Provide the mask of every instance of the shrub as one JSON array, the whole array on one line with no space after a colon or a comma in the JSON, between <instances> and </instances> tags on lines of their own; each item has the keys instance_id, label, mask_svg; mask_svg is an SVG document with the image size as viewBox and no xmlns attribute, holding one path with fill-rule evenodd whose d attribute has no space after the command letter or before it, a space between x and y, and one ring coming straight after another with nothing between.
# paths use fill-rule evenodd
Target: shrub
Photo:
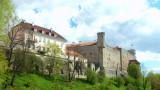
<instances>
[{"instance_id":1,"label":"shrub","mask_svg":"<svg viewBox=\"0 0 160 90\"><path fill-rule=\"evenodd\" d=\"M87 82L89 82L91 84L96 84L98 80L96 72L90 69L90 68L88 69L87 70L86 74L87 78Z\"/></svg>"},{"instance_id":2,"label":"shrub","mask_svg":"<svg viewBox=\"0 0 160 90\"><path fill-rule=\"evenodd\" d=\"M136 90L142 90L142 80L140 79L135 79L129 76L125 77L124 78L125 82L125 86L130 87L134 87L135 88L136 86ZM131 90L133 89L128 89Z\"/></svg>"},{"instance_id":3,"label":"shrub","mask_svg":"<svg viewBox=\"0 0 160 90\"><path fill-rule=\"evenodd\" d=\"M126 90L137 90L137 87L131 84L128 84L126 88Z\"/></svg>"},{"instance_id":4,"label":"shrub","mask_svg":"<svg viewBox=\"0 0 160 90\"><path fill-rule=\"evenodd\" d=\"M111 87L109 87L113 84L111 84L109 78L105 77L103 81L100 85L100 87L99 85L100 90L110 90Z\"/></svg>"},{"instance_id":5,"label":"shrub","mask_svg":"<svg viewBox=\"0 0 160 90\"><path fill-rule=\"evenodd\" d=\"M104 67L100 67L100 71L98 73L98 81L101 83L104 81L105 75Z\"/></svg>"},{"instance_id":6,"label":"shrub","mask_svg":"<svg viewBox=\"0 0 160 90\"><path fill-rule=\"evenodd\" d=\"M137 90L143 90L142 87L142 80L139 79L135 81L135 85L137 88Z\"/></svg>"},{"instance_id":7,"label":"shrub","mask_svg":"<svg viewBox=\"0 0 160 90\"><path fill-rule=\"evenodd\" d=\"M124 77L116 77L114 78L115 84L118 88L119 87L124 86L125 82L123 78Z\"/></svg>"},{"instance_id":8,"label":"shrub","mask_svg":"<svg viewBox=\"0 0 160 90\"><path fill-rule=\"evenodd\" d=\"M130 84L134 85L135 81L135 79L129 76L125 76L127 77L124 77L125 85L126 87L129 83Z\"/></svg>"}]
</instances>

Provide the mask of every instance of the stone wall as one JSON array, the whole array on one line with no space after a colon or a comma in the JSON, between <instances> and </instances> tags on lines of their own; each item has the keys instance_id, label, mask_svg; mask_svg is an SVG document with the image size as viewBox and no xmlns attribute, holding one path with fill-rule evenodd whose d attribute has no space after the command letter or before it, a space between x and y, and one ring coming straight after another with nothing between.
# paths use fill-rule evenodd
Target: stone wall
<instances>
[{"instance_id":1,"label":"stone wall","mask_svg":"<svg viewBox=\"0 0 160 90\"><path fill-rule=\"evenodd\" d=\"M117 48L105 47L103 50L103 57L104 57L103 61L103 65L107 74L109 74L109 76L112 76L116 74L116 70L118 70L119 72L120 68L120 54L119 50L115 49Z\"/></svg>"},{"instance_id":2,"label":"stone wall","mask_svg":"<svg viewBox=\"0 0 160 90\"><path fill-rule=\"evenodd\" d=\"M114 74L118 73L117 74L121 72L126 73L127 73L127 69L129 61L130 60L136 59L134 58L136 57L127 50L121 48L115 47L116 48L110 47L105 47L103 50L103 65L107 73L108 72L110 74Z\"/></svg>"},{"instance_id":3,"label":"stone wall","mask_svg":"<svg viewBox=\"0 0 160 90\"><path fill-rule=\"evenodd\" d=\"M98 62L98 57L97 46L95 45L93 46L85 46L77 47L77 49L78 53L79 53L85 58L88 60L88 63L92 63L96 64L100 62Z\"/></svg>"},{"instance_id":4,"label":"stone wall","mask_svg":"<svg viewBox=\"0 0 160 90\"><path fill-rule=\"evenodd\" d=\"M97 34L97 41L95 45L83 46L80 45L82 44L75 44L70 46L74 46L74 51L82 56L88 60L88 64L94 64L97 70L98 70L99 67L102 66L105 68L106 74L109 74L109 76L113 76L123 73L127 73L127 69L129 61L129 60L133 60L135 59L135 55L133 51L134 50L126 50L122 48L118 47L111 47L106 45L105 42L105 37L103 32L101 32Z\"/></svg>"}]
</instances>

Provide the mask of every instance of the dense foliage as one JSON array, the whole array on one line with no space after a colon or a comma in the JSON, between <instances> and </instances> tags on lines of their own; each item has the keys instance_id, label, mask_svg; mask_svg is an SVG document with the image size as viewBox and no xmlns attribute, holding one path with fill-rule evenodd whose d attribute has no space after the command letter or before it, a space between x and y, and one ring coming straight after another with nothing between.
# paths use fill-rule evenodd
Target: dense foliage
<instances>
[{"instance_id":1,"label":"dense foliage","mask_svg":"<svg viewBox=\"0 0 160 90\"><path fill-rule=\"evenodd\" d=\"M5 82L6 84L6 81L5 81L8 77L8 63L4 54L3 50L0 48L0 87L2 87Z\"/></svg>"},{"instance_id":2,"label":"dense foliage","mask_svg":"<svg viewBox=\"0 0 160 90\"><path fill-rule=\"evenodd\" d=\"M132 77L136 79L140 78L141 77L141 73L140 66L136 64L129 64L128 69L128 74Z\"/></svg>"},{"instance_id":3,"label":"dense foliage","mask_svg":"<svg viewBox=\"0 0 160 90\"><path fill-rule=\"evenodd\" d=\"M160 74L155 74L151 72L150 72L147 77L149 80L151 85L151 89L154 90L160 90Z\"/></svg>"},{"instance_id":4,"label":"dense foliage","mask_svg":"<svg viewBox=\"0 0 160 90\"><path fill-rule=\"evenodd\" d=\"M87 81L88 82L91 84L96 84L98 82L98 78L96 72L94 71L90 68L88 68L86 73Z\"/></svg>"},{"instance_id":5,"label":"dense foliage","mask_svg":"<svg viewBox=\"0 0 160 90\"><path fill-rule=\"evenodd\" d=\"M0 0L0 32L2 32L7 24L9 20L10 20L13 15L14 8L12 3L11 0Z\"/></svg>"}]
</instances>

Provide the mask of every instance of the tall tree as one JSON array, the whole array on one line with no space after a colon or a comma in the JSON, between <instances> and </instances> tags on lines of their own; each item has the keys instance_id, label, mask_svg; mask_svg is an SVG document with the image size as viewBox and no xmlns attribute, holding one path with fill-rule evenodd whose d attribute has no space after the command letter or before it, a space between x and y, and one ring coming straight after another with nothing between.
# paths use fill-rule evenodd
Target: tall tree
<instances>
[{"instance_id":1,"label":"tall tree","mask_svg":"<svg viewBox=\"0 0 160 90\"><path fill-rule=\"evenodd\" d=\"M14 7L11 1L12 0L0 0L0 32L3 31L3 30L11 18L12 18L14 10Z\"/></svg>"},{"instance_id":2,"label":"tall tree","mask_svg":"<svg viewBox=\"0 0 160 90\"><path fill-rule=\"evenodd\" d=\"M48 63L46 68L47 68L49 73L48 74L50 77L53 72L55 73L53 74L58 74L59 73L61 68L62 68L63 63L60 57L61 51L61 50L57 44L48 44L48 53L51 57L48 58L48 62L50 63Z\"/></svg>"},{"instance_id":3,"label":"tall tree","mask_svg":"<svg viewBox=\"0 0 160 90\"><path fill-rule=\"evenodd\" d=\"M11 1L12 0L0 0L0 41L2 42L3 40L3 43L5 39L6 41L7 35L5 32L5 29L7 25L12 17L14 13L14 7ZM0 49L0 76L1 80L0 81L4 81L2 80L3 78L6 82L7 79L4 79L3 76L7 77L7 73L8 67L7 63L8 63L5 56L2 48L1 48ZM0 44L0 48L1 46Z\"/></svg>"}]
</instances>

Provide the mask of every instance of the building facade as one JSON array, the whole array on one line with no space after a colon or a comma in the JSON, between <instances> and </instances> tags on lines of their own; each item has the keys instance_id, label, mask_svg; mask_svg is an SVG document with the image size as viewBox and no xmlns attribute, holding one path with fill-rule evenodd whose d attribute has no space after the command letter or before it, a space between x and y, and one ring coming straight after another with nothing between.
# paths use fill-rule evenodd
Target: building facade
<instances>
[{"instance_id":1,"label":"building facade","mask_svg":"<svg viewBox=\"0 0 160 90\"><path fill-rule=\"evenodd\" d=\"M131 49L132 50L128 50L118 47L111 47L106 44L105 39L105 33L103 32L101 32L97 34L97 41L91 42L80 42L76 44L77 43L67 44L66 47L66 55L71 56L75 56L77 57L82 56L87 59L88 66L94 66L94 69L97 70L98 70L100 66L103 66L105 70L106 74L109 74L107 75L112 76L120 74L126 74L127 72L127 68L130 60L136 60L135 54L135 50Z\"/></svg>"},{"instance_id":2,"label":"building facade","mask_svg":"<svg viewBox=\"0 0 160 90\"><path fill-rule=\"evenodd\" d=\"M14 27L12 29L9 33L11 35L9 35L12 40L13 37L14 42L17 42L19 44L27 44L28 47L32 50L38 51L41 52L46 51L50 48L47 48L48 44L50 44L54 43L58 45L63 51L64 49L64 45L67 40L59 34L54 31L50 29L45 28L37 25L34 25L30 23L24 22L22 22L20 23Z\"/></svg>"}]
</instances>

